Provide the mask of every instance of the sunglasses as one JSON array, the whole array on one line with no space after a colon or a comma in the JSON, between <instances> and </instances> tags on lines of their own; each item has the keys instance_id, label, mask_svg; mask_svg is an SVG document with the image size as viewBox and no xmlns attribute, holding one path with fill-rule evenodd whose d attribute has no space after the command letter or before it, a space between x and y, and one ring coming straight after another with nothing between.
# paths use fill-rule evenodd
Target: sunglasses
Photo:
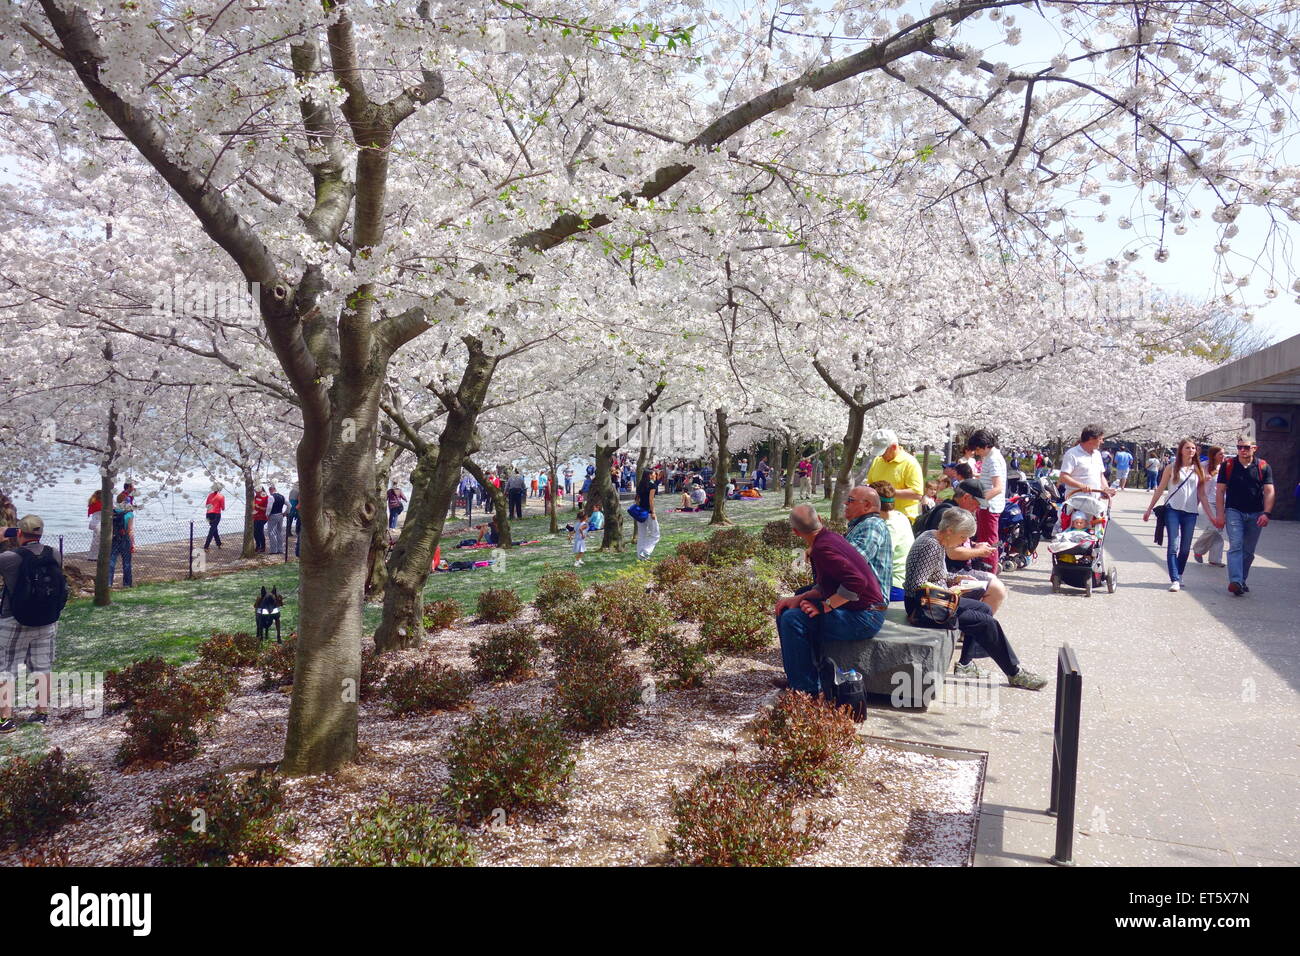
<instances>
[{"instance_id":1,"label":"sunglasses","mask_svg":"<svg viewBox=\"0 0 1300 956\"><path fill-rule=\"evenodd\" d=\"M1237 445L1237 450L1241 451L1250 450L1255 446L1249 445Z\"/></svg>"}]
</instances>

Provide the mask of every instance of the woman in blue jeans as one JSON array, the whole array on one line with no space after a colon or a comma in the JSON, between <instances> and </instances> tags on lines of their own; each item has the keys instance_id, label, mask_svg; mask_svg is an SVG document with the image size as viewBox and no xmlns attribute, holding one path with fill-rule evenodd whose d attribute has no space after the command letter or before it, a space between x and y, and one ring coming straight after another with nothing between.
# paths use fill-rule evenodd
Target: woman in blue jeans
<instances>
[{"instance_id":1,"label":"woman in blue jeans","mask_svg":"<svg viewBox=\"0 0 1300 956\"><path fill-rule=\"evenodd\" d=\"M1184 439L1179 444L1174 460L1164 468L1158 485L1143 516L1143 521L1149 521L1160 495L1166 494L1165 530L1167 537L1167 567L1171 583L1168 589L1172 592L1180 591L1182 578L1191 550L1198 511L1203 506L1209 514L1211 510L1205 500L1206 474L1200 463L1197 443L1190 439Z\"/></svg>"}]
</instances>

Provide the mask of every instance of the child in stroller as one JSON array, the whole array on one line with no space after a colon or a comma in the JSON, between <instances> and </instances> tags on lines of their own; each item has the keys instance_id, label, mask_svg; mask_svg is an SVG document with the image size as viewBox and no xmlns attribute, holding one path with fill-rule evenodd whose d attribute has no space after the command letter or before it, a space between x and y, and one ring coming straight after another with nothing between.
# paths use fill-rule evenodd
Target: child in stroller
<instances>
[{"instance_id":1,"label":"child in stroller","mask_svg":"<svg viewBox=\"0 0 1300 956\"><path fill-rule=\"evenodd\" d=\"M1084 495L1066 501L1069 524L1067 530L1057 536L1048 546L1052 556L1051 586L1054 593L1058 593L1063 585L1084 590L1087 597L1091 597L1094 589L1105 585L1109 593L1114 593L1117 583L1117 570L1107 565L1104 549L1104 541L1109 522L1110 498L1100 500Z\"/></svg>"}]
</instances>

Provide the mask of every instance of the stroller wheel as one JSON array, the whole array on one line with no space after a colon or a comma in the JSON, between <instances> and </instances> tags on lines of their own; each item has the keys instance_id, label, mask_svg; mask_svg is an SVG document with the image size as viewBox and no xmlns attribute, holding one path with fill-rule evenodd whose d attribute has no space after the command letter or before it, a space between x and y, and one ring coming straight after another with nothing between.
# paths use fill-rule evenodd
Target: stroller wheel
<instances>
[{"instance_id":1,"label":"stroller wheel","mask_svg":"<svg viewBox=\"0 0 1300 956\"><path fill-rule=\"evenodd\" d=\"M1114 593L1117 585L1117 570L1112 568L1107 572L1106 582L1108 593Z\"/></svg>"},{"instance_id":2,"label":"stroller wheel","mask_svg":"<svg viewBox=\"0 0 1300 956\"><path fill-rule=\"evenodd\" d=\"M1085 584L1085 597L1091 598L1093 591L1093 583L1090 577Z\"/></svg>"},{"instance_id":3,"label":"stroller wheel","mask_svg":"<svg viewBox=\"0 0 1300 956\"><path fill-rule=\"evenodd\" d=\"M1012 559L1003 559L1000 565L1002 572L1006 573L1015 570L1016 566Z\"/></svg>"},{"instance_id":4,"label":"stroller wheel","mask_svg":"<svg viewBox=\"0 0 1300 956\"><path fill-rule=\"evenodd\" d=\"M1061 589L1061 580L1055 573L1051 577L1051 585L1053 593L1059 593Z\"/></svg>"}]
</instances>

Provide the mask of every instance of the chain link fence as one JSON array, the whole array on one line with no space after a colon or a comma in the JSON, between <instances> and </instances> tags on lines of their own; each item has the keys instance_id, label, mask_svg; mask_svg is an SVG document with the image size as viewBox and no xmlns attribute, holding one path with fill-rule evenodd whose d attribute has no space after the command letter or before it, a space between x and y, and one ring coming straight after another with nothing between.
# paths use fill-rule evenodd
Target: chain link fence
<instances>
[{"instance_id":1,"label":"chain link fence","mask_svg":"<svg viewBox=\"0 0 1300 956\"><path fill-rule=\"evenodd\" d=\"M288 562L296 557L299 536L286 526L279 539L265 533L266 551L250 559L241 557L244 533L242 516L224 519L219 526L220 546L208 540L209 526L206 521L150 521L138 514L131 537L115 537L110 550L111 586L116 588L140 583L190 579L212 573L280 560ZM57 536L57 547L72 577L82 577L93 583L98 563L99 535L87 530Z\"/></svg>"}]
</instances>

